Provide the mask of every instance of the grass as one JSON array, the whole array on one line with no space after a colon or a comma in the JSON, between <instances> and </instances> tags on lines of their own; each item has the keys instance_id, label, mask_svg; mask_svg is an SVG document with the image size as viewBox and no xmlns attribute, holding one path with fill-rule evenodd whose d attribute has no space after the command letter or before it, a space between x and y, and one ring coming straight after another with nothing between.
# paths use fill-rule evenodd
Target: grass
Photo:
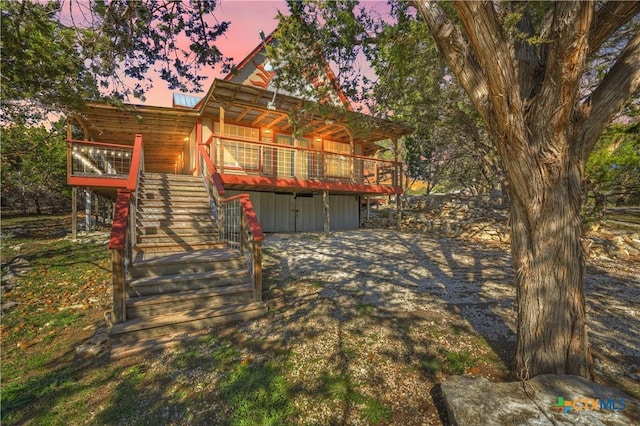
<instances>
[{"instance_id":1,"label":"grass","mask_svg":"<svg viewBox=\"0 0 640 426\"><path fill-rule=\"evenodd\" d=\"M467 350L460 351L446 351L444 355L445 361L444 368L449 372L453 374L464 374L467 369L473 367L477 364L478 358L474 356Z\"/></svg>"},{"instance_id":2,"label":"grass","mask_svg":"<svg viewBox=\"0 0 640 426\"><path fill-rule=\"evenodd\" d=\"M391 419L391 409L375 398L359 391L360 385L354 382L353 378L348 374L341 372L342 373L332 375L327 373L321 379L323 384L322 391L325 398L330 399L343 405L354 407L360 411L360 418L366 421L370 424L378 424Z\"/></svg>"}]
</instances>

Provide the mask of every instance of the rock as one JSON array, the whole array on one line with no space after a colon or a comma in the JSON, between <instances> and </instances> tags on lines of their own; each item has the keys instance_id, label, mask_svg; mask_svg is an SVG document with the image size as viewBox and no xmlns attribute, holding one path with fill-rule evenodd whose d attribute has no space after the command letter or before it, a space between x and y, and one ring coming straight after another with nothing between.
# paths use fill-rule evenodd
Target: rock
<instances>
[{"instance_id":1,"label":"rock","mask_svg":"<svg viewBox=\"0 0 640 426\"><path fill-rule=\"evenodd\" d=\"M109 340L109 334L107 328L102 328L96 331L96 332L89 342L84 343L76 347L76 354L80 357L84 359L94 357L104 352L108 346Z\"/></svg>"},{"instance_id":2,"label":"rock","mask_svg":"<svg viewBox=\"0 0 640 426\"><path fill-rule=\"evenodd\" d=\"M6 312L11 309L18 305L18 303L17 302L9 301L11 302L2 303L0 306L0 311L5 312Z\"/></svg>"},{"instance_id":3,"label":"rock","mask_svg":"<svg viewBox=\"0 0 640 426\"><path fill-rule=\"evenodd\" d=\"M540 375L526 382L493 383L482 377L451 376L441 386L447 409L450 422L459 426L483 424L554 425L623 425L637 424L640 417L640 409L639 402L617 389L597 384L576 376Z\"/></svg>"},{"instance_id":4,"label":"rock","mask_svg":"<svg viewBox=\"0 0 640 426\"><path fill-rule=\"evenodd\" d=\"M11 282L9 282L9 283L1 285L0 288L0 294L4 294L9 292L15 288L15 283Z\"/></svg>"},{"instance_id":5,"label":"rock","mask_svg":"<svg viewBox=\"0 0 640 426\"><path fill-rule=\"evenodd\" d=\"M71 232L70 230L66 229L61 229L51 233L49 236L53 238L61 238L66 236L70 234Z\"/></svg>"},{"instance_id":6,"label":"rock","mask_svg":"<svg viewBox=\"0 0 640 426\"><path fill-rule=\"evenodd\" d=\"M15 287L15 286L18 282L19 278L17 274L11 271L8 272L2 275L1 282L3 285Z\"/></svg>"},{"instance_id":7,"label":"rock","mask_svg":"<svg viewBox=\"0 0 640 426\"><path fill-rule=\"evenodd\" d=\"M99 345L94 345L89 343L85 343L76 347L76 354L80 357L84 359L94 357L100 354L103 350L103 346Z\"/></svg>"},{"instance_id":8,"label":"rock","mask_svg":"<svg viewBox=\"0 0 640 426\"><path fill-rule=\"evenodd\" d=\"M93 345L102 345L108 342L109 336L108 332L105 328L98 330L93 337L90 342Z\"/></svg>"},{"instance_id":9,"label":"rock","mask_svg":"<svg viewBox=\"0 0 640 426\"><path fill-rule=\"evenodd\" d=\"M32 270L32 267L30 266L30 262L26 259L22 257L15 257L7 266L6 264L7 273L5 276L12 275L16 277L20 277L25 276L28 272ZM4 281L4 275L2 280Z\"/></svg>"}]
</instances>

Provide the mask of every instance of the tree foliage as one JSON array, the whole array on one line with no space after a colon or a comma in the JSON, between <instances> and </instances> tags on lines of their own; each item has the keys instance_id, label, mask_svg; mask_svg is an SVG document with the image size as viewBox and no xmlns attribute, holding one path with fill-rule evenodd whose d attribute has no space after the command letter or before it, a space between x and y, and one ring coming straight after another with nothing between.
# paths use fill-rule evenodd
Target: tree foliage
<instances>
[{"instance_id":1,"label":"tree foliage","mask_svg":"<svg viewBox=\"0 0 640 426\"><path fill-rule=\"evenodd\" d=\"M215 44L216 39L227 31L230 22L216 20L214 13L217 0L199 0L191 2L176 0L73 0L38 2L30 0L1 1L2 53L2 105L3 119L8 122L27 119L37 120L50 111L76 110L82 106L85 100L106 96L115 101L122 101L132 96L144 100L144 93L153 86L153 73L157 73L174 90L200 89L204 78L200 69L222 63L225 68L230 67L230 58L225 58Z\"/></svg>"},{"instance_id":2,"label":"tree foliage","mask_svg":"<svg viewBox=\"0 0 640 426\"><path fill-rule=\"evenodd\" d=\"M28 126L22 123L5 126L2 131L1 157L2 167L1 171L2 189L2 207L4 212L19 213L44 213L46 209L50 211L67 208L69 191L66 182L66 130L65 123L61 121L54 124L53 128L49 129L42 126Z\"/></svg>"},{"instance_id":3,"label":"tree foliage","mask_svg":"<svg viewBox=\"0 0 640 426\"><path fill-rule=\"evenodd\" d=\"M640 122L632 124L615 124L607 128L596 145L594 150L590 156L585 168L585 176L586 190L593 195L594 202L593 206L595 210L599 210L606 206L607 201L628 205L640 205Z\"/></svg>"}]
</instances>

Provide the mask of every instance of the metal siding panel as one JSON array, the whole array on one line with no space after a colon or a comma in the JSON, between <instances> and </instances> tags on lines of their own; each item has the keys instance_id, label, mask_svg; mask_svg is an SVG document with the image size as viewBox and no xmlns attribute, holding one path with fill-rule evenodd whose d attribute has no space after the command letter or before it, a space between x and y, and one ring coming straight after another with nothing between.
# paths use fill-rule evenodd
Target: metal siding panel
<instances>
[{"instance_id":1,"label":"metal siding panel","mask_svg":"<svg viewBox=\"0 0 640 426\"><path fill-rule=\"evenodd\" d=\"M316 217L318 212L317 211L315 197L296 197L296 204L297 213L296 222L296 231L303 232L316 231L318 230Z\"/></svg>"},{"instance_id":2,"label":"metal siding panel","mask_svg":"<svg viewBox=\"0 0 640 426\"><path fill-rule=\"evenodd\" d=\"M292 204L293 196L289 194L275 194L274 213L274 223L273 232L295 232L295 218L292 211Z\"/></svg>"},{"instance_id":3,"label":"metal siding panel","mask_svg":"<svg viewBox=\"0 0 640 426\"><path fill-rule=\"evenodd\" d=\"M351 195L346 196L342 195L332 195L330 198L330 224L331 230L343 230L356 229L359 227L358 216L358 208L355 196Z\"/></svg>"},{"instance_id":4,"label":"metal siding panel","mask_svg":"<svg viewBox=\"0 0 640 426\"><path fill-rule=\"evenodd\" d=\"M324 221L323 202L321 194L315 194L313 198L314 200L314 210L316 211L314 227L314 231L324 231Z\"/></svg>"}]
</instances>

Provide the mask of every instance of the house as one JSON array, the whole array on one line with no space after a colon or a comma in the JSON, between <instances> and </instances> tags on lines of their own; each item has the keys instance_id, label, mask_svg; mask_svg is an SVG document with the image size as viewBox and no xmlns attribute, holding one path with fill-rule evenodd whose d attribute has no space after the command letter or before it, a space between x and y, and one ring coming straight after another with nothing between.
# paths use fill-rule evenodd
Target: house
<instances>
[{"instance_id":1,"label":"house","mask_svg":"<svg viewBox=\"0 0 640 426\"><path fill-rule=\"evenodd\" d=\"M275 41L269 36L226 79L216 79L203 97L175 94L172 107L126 105L122 108L101 104L89 104L83 114L72 118L71 125L83 132L82 140L74 140L70 129L68 144L68 183L75 187L85 187L114 199L116 208L110 246L114 252L114 306L112 320L115 325L151 315L144 309L130 307L136 303L142 306L154 295L153 284L164 285L188 275L210 273L216 268L165 267L158 266L169 256L174 265L193 263L201 251L211 257L218 245L247 254L253 283L250 302L261 301L258 246L264 232L330 231L359 228L361 201L371 196L402 194L401 162L375 157L381 147L376 143L385 140L397 145L399 138L412 130L405 125L364 115L336 105L301 99L273 87L274 72L270 69L263 45ZM332 103L346 103L346 99L336 87ZM172 309L203 308L208 301ZM327 67L327 82L335 81ZM226 301L230 296L214 294ZM146 271L141 266L150 262ZM164 281L152 277L165 276Z\"/></svg>"}]
</instances>

